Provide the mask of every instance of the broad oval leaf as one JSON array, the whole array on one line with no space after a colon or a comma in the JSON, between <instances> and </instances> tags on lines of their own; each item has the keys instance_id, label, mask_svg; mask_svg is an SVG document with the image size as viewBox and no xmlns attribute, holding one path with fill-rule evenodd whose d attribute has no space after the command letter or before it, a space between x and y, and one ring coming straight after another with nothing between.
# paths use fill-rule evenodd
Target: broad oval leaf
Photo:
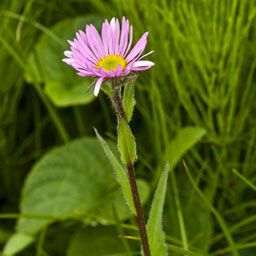
<instances>
[{"instance_id":1,"label":"broad oval leaf","mask_svg":"<svg viewBox=\"0 0 256 256\"><path fill-rule=\"evenodd\" d=\"M18 232L31 234L35 233L41 229L46 225L54 221L71 218L80 218L88 222L111 223L115 222L115 218L113 214L113 204L116 208L116 211L120 220L128 218L130 214L127 204L123 198L119 184L116 181L114 173L110 164L101 146L98 142L96 138L83 138L69 143L51 151L36 163L26 180L23 190L21 204L21 213L30 216L29 218L21 218L18 223L17 228ZM139 187L144 203L149 193L148 185L145 181L141 181ZM117 155L116 146L110 143L111 150Z\"/></svg>"},{"instance_id":2,"label":"broad oval leaf","mask_svg":"<svg viewBox=\"0 0 256 256\"><path fill-rule=\"evenodd\" d=\"M76 233L70 244L67 255L70 256L92 256L113 255L119 254L126 255L123 254L125 249L122 243L121 238L118 237L117 228L112 226L99 226L95 227L87 227L80 230Z\"/></svg>"},{"instance_id":3,"label":"broad oval leaf","mask_svg":"<svg viewBox=\"0 0 256 256\"><path fill-rule=\"evenodd\" d=\"M197 127L185 127L181 129L180 129L177 134L176 136L170 143L166 150L165 156L166 160L168 160L170 164L170 170L172 170L184 154L199 141L206 132L203 128Z\"/></svg>"},{"instance_id":4,"label":"broad oval leaf","mask_svg":"<svg viewBox=\"0 0 256 256\"><path fill-rule=\"evenodd\" d=\"M68 50L69 46L67 42L68 38L72 40L79 29L84 29L86 24L92 23L97 26L100 20L97 16L87 16L79 17L62 21L53 26L50 30L45 29L45 33L41 36L32 53L28 57L27 65L25 71L25 76L28 83L45 83L45 92L54 104L59 107L65 107L75 105L86 104L92 101L94 97L92 92L87 92L87 88L93 78L83 77L79 77L72 68L61 61L64 57L64 51Z\"/></svg>"}]
</instances>

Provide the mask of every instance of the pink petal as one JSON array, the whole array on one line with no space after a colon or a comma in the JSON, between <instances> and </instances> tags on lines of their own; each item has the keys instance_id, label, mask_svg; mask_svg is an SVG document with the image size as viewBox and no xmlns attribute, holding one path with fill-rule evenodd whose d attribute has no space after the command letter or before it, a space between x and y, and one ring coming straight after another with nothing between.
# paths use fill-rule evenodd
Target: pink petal
<instances>
[{"instance_id":1,"label":"pink petal","mask_svg":"<svg viewBox=\"0 0 256 256\"><path fill-rule=\"evenodd\" d=\"M106 77L106 73L102 67L98 69L99 75L99 76L104 77Z\"/></svg>"},{"instance_id":2,"label":"pink petal","mask_svg":"<svg viewBox=\"0 0 256 256\"><path fill-rule=\"evenodd\" d=\"M131 69L134 70L140 71L142 70L146 70L150 68L156 64L150 61L136 61L133 65Z\"/></svg>"},{"instance_id":3,"label":"pink petal","mask_svg":"<svg viewBox=\"0 0 256 256\"><path fill-rule=\"evenodd\" d=\"M99 93L102 83L104 78L100 77L97 81L94 88L94 95L97 97Z\"/></svg>"},{"instance_id":4,"label":"pink petal","mask_svg":"<svg viewBox=\"0 0 256 256\"><path fill-rule=\"evenodd\" d=\"M116 18L114 17L113 17L110 22L110 26L113 31L115 31L115 27L116 23L115 25L116 21L115 23Z\"/></svg>"},{"instance_id":5,"label":"pink petal","mask_svg":"<svg viewBox=\"0 0 256 256\"><path fill-rule=\"evenodd\" d=\"M117 38L116 28L117 24L116 23L116 19L114 18L112 18L110 22L110 26L109 26L111 37L111 43L112 41L111 47L112 45L111 49L110 54L115 53L116 43L118 39Z\"/></svg>"},{"instance_id":6,"label":"pink petal","mask_svg":"<svg viewBox=\"0 0 256 256\"><path fill-rule=\"evenodd\" d=\"M97 49L100 54L101 52L101 55L104 55L104 51L105 53L104 49L103 44L98 32L94 26L92 25L89 27L91 28L91 32L92 38Z\"/></svg>"},{"instance_id":7,"label":"pink petal","mask_svg":"<svg viewBox=\"0 0 256 256\"><path fill-rule=\"evenodd\" d=\"M150 66L154 66L156 64L150 61L136 61L133 66L134 67Z\"/></svg>"},{"instance_id":8,"label":"pink petal","mask_svg":"<svg viewBox=\"0 0 256 256\"><path fill-rule=\"evenodd\" d=\"M132 44L133 38L133 26L130 26L130 34L128 47L126 49L124 54L122 55L125 56L126 56L130 49Z\"/></svg>"},{"instance_id":9,"label":"pink petal","mask_svg":"<svg viewBox=\"0 0 256 256\"><path fill-rule=\"evenodd\" d=\"M115 77L115 71L114 70L110 70L108 73L110 77Z\"/></svg>"},{"instance_id":10,"label":"pink petal","mask_svg":"<svg viewBox=\"0 0 256 256\"><path fill-rule=\"evenodd\" d=\"M72 58L72 51L64 51L64 55L67 57Z\"/></svg>"},{"instance_id":11,"label":"pink petal","mask_svg":"<svg viewBox=\"0 0 256 256\"><path fill-rule=\"evenodd\" d=\"M102 41L104 49L105 55L108 55L108 23L106 20L102 25Z\"/></svg>"},{"instance_id":12,"label":"pink petal","mask_svg":"<svg viewBox=\"0 0 256 256\"><path fill-rule=\"evenodd\" d=\"M119 49L119 45L120 29L120 24L118 19L116 19L115 29L114 33L115 35L114 46L114 50L115 54L118 54Z\"/></svg>"},{"instance_id":13,"label":"pink petal","mask_svg":"<svg viewBox=\"0 0 256 256\"><path fill-rule=\"evenodd\" d=\"M131 71L131 69L129 68L125 68L122 73L122 76L124 76L128 75Z\"/></svg>"},{"instance_id":14,"label":"pink petal","mask_svg":"<svg viewBox=\"0 0 256 256\"><path fill-rule=\"evenodd\" d=\"M91 67L94 67L95 66L95 62L89 57L91 56L85 55L87 54L82 51L82 50L80 51L72 47L71 48L72 52L72 56L75 61L82 66L87 65Z\"/></svg>"},{"instance_id":15,"label":"pink petal","mask_svg":"<svg viewBox=\"0 0 256 256\"><path fill-rule=\"evenodd\" d=\"M76 34L78 40L81 41L85 42L87 45L87 40L85 32L81 30L79 30Z\"/></svg>"},{"instance_id":16,"label":"pink petal","mask_svg":"<svg viewBox=\"0 0 256 256\"><path fill-rule=\"evenodd\" d=\"M97 58L98 59L100 59L102 55L97 48L97 46L95 44L94 40L94 36L95 36L93 31L92 31L90 26L88 24L86 27L86 34L88 42L89 45L91 50Z\"/></svg>"},{"instance_id":17,"label":"pink petal","mask_svg":"<svg viewBox=\"0 0 256 256\"><path fill-rule=\"evenodd\" d=\"M127 46L128 37L129 31L129 21L124 18L126 17L123 17L122 20L122 30L120 39L119 52L120 55L123 55Z\"/></svg>"},{"instance_id":18,"label":"pink petal","mask_svg":"<svg viewBox=\"0 0 256 256\"><path fill-rule=\"evenodd\" d=\"M67 40L68 43L72 46L74 46L74 42L70 40Z\"/></svg>"},{"instance_id":19,"label":"pink petal","mask_svg":"<svg viewBox=\"0 0 256 256\"><path fill-rule=\"evenodd\" d=\"M115 76L117 77L121 76L122 70L123 69L121 65L118 65L118 66L115 72Z\"/></svg>"},{"instance_id":20,"label":"pink petal","mask_svg":"<svg viewBox=\"0 0 256 256\"><path fill-rule=\"evenodd\" d=\"M94 76L95 74L93 72L87 71L79 71L77 74L80 76Z\"/></svg>"},{"instance_id":21,"label":"pink petal","mask_svg":"<svg viewBox=\"0 0 256 256\"><path fill-rule=\"evenodd\" d=\"M61 60L69 65L75 62L75 60L70 58L65 58L63 59Z\"/></svg>"},{"instance_id":22,"label":"pink petal","mask_svg":"<svg viewBox=\"0 0 256 256\"><path fill-rule=\"evenodd\" d=\"M106 38L108 50L108 53L111 54L113 53L113 44L112 31L109 23L108 22L107 20L106 23Z\"/></svg>"},{"instance_id":23,"label":"pink petal","mask_svg":"<svg viewBox=\"0 0 256 256\"><path fill-rule=\"evenodd\" d=\"M87 43L81 40L75 39L74 46L71 47L72 52L73 52L73 48L77 49L77 50L83 54L83 56L95 63L97 62L97 58L94 53L93 53L89 47L89 45L85 44Z\"/></svg>"},{"instance_id":24,"label":"pink petal","mask_svg":"<svg viewBox=\"0 0 256 256\"><path fill-rule=\"evenodd\" d=\"M126 61L129 62L137 56L141 54L144 50L146 46L147 42L148 32L145 32L139 40L135 45L132 50L128 55L126 58Z\"/></svg>"}]
</instances>

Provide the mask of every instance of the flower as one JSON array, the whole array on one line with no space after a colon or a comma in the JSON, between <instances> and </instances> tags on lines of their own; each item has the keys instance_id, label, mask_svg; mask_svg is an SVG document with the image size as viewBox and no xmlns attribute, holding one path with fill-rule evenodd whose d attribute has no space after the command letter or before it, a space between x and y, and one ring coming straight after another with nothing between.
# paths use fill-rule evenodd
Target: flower
<instances>
[{"instance_id":1,"label":"flower","mask_svg":"<svg viewBox=\"0 0 256 256\"><path fill-rule=\"evenodd\" d=\"M133 28L124 16L122 19L122 28L120 28L120 24L118 19L112 18L109 23L106 19L102 25L101 38L96 28L92 25L86 25L85 32L80 30L76 34L76 38L72 41L68 40L71 51L65 51L64 54L67 58L63 59L63 61L75 69L79 76L92 76L98 78L94 88L94 95L97 96L100 90L103 80L108 79L127 76L130 73L136 71L140 71L148 69L154 65L154 63L146 60L142 60L144 57L152 53L153 51L141 56L146 46L147 42L148 32L145 32L132 49L131 48L133 37Z\"/></svg>"}]
</instances>

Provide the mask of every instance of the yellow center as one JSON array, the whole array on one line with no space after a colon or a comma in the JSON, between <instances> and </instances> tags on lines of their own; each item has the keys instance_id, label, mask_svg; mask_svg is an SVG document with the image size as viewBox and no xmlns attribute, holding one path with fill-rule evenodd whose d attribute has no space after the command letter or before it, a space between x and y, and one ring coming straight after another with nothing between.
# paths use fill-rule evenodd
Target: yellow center
<instances>
[{"instance_id":1,"label":"yellow center","mask_svg":"<svg viewBox=\"0 0 256 256\"><path fill-rule=\"evenodd\" d=\"M103 71L109 72L111 70L116 71L116 70L120 64L121 65L123 70L126 67L127 63L125 59L120 55L116 55L112 54L101 58L96 65L96 67L97 69L102 68L105 70Z\"/></svg>"}]
</instances>

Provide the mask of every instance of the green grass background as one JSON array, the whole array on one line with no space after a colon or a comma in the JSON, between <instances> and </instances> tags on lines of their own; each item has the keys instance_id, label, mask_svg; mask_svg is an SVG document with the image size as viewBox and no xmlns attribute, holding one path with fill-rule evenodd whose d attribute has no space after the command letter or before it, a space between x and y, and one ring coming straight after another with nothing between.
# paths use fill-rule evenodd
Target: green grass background
<instances>
[{"instance_id":1,"label":"green grass background","mask_svg":"<svg viewBox=\"0 0 256 256\"><path fill-rule=\"evenodd\" d=\"M115 140L116 124L109 101L103 93L90 104L81 104L76 102L75 106L59 107L51 97L52 91L46 93L45 86L49 81L41 78L28 79L25 74L38 67L42 59L48 59L49 65L57 60L45 51L36 50L36 63L28 65L30 55L34 52L43 34L68 46L50 27L64 20L86 15L94 15L100 23L105 18L126 16L134 26L135 40L145 31L149 31L149 40L147 49L156 51L147 58L155 62L156 66L149 71L142 73L136 83L136 108L132 123L132 128L137 139L139 161L136 165L136 175L149 183L152 192L154 191L165 161L165 153L170 143L182 128L188 126L200 127L206 131L204 137L181 158L174 170L174 174L168 184L163 224L170 255L233 255L256 256L256 152L255 148L256 128L256 0L114 0L110 1L98 0L0 0L0 224L0 243L2 248L13 233L19 210L22 186L34 163L53 148L84 136L94 136L93 127L97 127L104 136ZM70 243L73 249L90 239L91 243L104 248L108 244L101 236L115 230L118 241L122 241L123 246L118 255L138 255L138 244L134 221L129 219L123 223L117 222L110 227L101 226L94 228L90 226L80 237L78 233L83 225L78 218L59 221L36 234L34 243L17 255L92 255L80 248L81 253L71 254ZM57 65L68 72L68 68L60 61ZM55 82L62 83L62 79L56 72ZM80 81L86 89L89 84L89 80ZM130 234L130 239L120 238L120 234ZM144 206L146 214L150 207L150 200ZM72 71L69 75L77 79Z\"/></svg>"}]
</instances>

